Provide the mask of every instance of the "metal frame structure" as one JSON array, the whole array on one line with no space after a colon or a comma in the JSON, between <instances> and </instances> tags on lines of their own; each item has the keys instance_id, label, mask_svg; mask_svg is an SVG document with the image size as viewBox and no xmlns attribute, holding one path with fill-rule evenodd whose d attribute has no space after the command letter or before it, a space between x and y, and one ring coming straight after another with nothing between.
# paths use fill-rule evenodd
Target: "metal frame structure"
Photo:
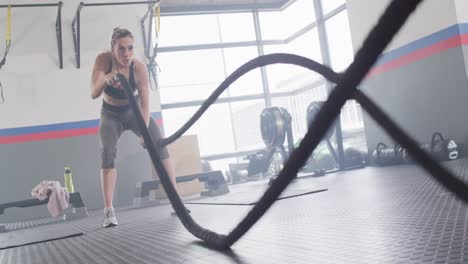
<instances>
[{"instance_id":1,"label":"metal frame structure","mask_svg":"<svg viewBox=\"0 0 468 264\"><path fill-rule=\"evenodd\" d=\"M61 1L57 3L35 4L20 4L4 5L0 5L0 8L7 8L9 7L14 8L18 8L39 7L58 7L58 9L56 21L56 32L57 42L59 61L59 65L60 69L63 69L63 59L62 38L62 34L61 15L63 2Z\"/></svg>"},{"instance_id":2,"label":"metal frame structure","mask_svg":"<svg viewBox=\"0 0 468 264\"><path fill-rule=\"evenodd\" d=\"M83 7L100 6L106 6L129 5L138 5L145 4L149 5L153 4L153 5L159 2L159 0L154 0L152 1L145 1L123 2L114 2L92 3L87 3L81 2L78 6L74 17L72 23L72 31L73 35L74 45L76 64L77 68L80 68L80 36L81 32L80 19L81 11Z\"/></svg>"}]
</instances>

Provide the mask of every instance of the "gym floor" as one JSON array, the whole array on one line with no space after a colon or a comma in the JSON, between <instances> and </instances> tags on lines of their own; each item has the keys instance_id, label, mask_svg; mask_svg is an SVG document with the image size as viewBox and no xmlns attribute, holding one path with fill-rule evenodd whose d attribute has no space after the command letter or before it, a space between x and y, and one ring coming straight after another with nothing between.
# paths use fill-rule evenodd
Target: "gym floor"
<instances>
[{"instance_id":1,"label":"gym floor","mask_svg":"<svg viewBox=\"0 0 468 264\"><path fill-rule=\"evenodd\" d=\"M120 226L107 229L101 229L102 211L91 212L89 218L49 225L46 220L37 220L41 225L32 228L47 226L74 228L84 233L81 236L4 250L0 250L0 263L289 263L468 263L468 241L467 237L468 217L466 206L436 183L419 166L406 165L379 168L374 167L331 174L318 178L299 179L296 184L316 184L327 187L328 191L277 201L262 219L228 251L220 252L207 248L197 239L187 232L175 216L171 216L171 206L165 205L136 209L123 209L117 212ZM188 205L195 220L204 227L223 234L228 233L250 209L250 206L193 205ZM457 175L465 179L468 175L468 158L444 163ZM23 229L35 223L13 223L9 228ZM234 188L243 188L241 183Z\"/></svg>"}]
</instances>

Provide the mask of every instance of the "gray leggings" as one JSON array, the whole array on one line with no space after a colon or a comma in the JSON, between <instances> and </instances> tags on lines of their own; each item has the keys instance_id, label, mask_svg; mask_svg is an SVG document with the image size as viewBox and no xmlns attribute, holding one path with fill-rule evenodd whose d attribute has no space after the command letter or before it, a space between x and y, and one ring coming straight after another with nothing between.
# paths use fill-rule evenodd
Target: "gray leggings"
<instances>
[{"instance_id":1,"label":"gray leggings","mask_svg":"<svg viewBox=\"0 0 468 264\"><path fill-rule=\"evenodd\" d=\"M106 169L111 168L115 168L115 160L117 152L117 143L122 133L127 130L130 130L139 137L141 136L133 111L129 106L119 107L110 105L104 102L101 112L101 117L99 125L99 134L101 149L101 168ZM160 129L156 122L151 117L150 119L149 132L152 139L155 144L161 140L162 136ZM169 154L166 147L157 147L156 148L159 152L161 159L168 159Z\"/></svg>"}]
</instances>

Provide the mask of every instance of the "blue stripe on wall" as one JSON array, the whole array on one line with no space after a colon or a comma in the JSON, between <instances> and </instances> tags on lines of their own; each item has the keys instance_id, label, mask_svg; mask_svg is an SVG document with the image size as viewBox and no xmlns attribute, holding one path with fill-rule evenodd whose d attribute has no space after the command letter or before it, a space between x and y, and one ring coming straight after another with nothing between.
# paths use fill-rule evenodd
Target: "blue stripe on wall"
<instances>
[{"instance_id":1,"label":"blue stripe on wall","mask_svg":"<svg viewBox=\"0 0 468 264\"><path fill-rule=\"evenodd\" d=\"M85 128L97 127L99 123L99 118L94 120L90 120L73 122L62 123L43 125L23 127L13 128L0 129L0 136L7 136L22 135L40 133L55 131L69 130ZM150 115L156 120L160 119L162 116L161 112L154 112Z\"/></svg>"}]
</instances>

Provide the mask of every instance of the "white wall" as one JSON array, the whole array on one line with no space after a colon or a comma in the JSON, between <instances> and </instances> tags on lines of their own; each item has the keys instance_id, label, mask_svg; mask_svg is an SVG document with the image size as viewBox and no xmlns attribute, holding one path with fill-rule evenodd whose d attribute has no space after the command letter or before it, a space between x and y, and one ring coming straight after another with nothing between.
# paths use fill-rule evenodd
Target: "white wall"
<instances>
[{"instance_id":1,"label":"white wall","mask_svg":"<svg viewBox=\"0 0 468 264\"><path fill-rule=\"evenodd\" d=\"M418 39L453 25L457 24L457 19L455 15L455 3L451 0L425 0L420 5L416 11L409 19L402 29L395 37L388 47L386 51L393 50ZM367 35L369 31L375 24L387 6L392 1L388 0L347 0L347 6L353 45L355 51L360 47L364 39ZM460 2L466 2L462 5L468 5L466 0L456 0ZM465 16L468 18L468 14Z\"/></svg>"},{"instance_id":2,"label":"white wall","mask_svg":"<svg viewBox=\"0 0 468 264\"><path fill-rule=\"evenodd\" d=\"M444 136L452 138L461 146L468 144L468 134L464 115L468 110L465 100L468 96L466 68L467 61L462 47L457 46L449 49L442 49L436 53L413 61L367 79L360 87L378 105L399 125L411 136L419 142L428 142L433 132L441 130ZM457 13L464 13L459 8L467 6L466 0L455 2L451 0L425 0L412 15L388 47L387 52L398 48L450 27L458 24ZM391 0L375 0L371 1L357 0L347 0L348 13L354 50L357 50L388 4ZM366 114L364 114L367 144L370 152L374 150L378 142L389 144L393 143L384 130ZM462 15L468 18L467 14Z\"/></svg>"},{"instance_id":3,"label":"white wall","mask_svg":"<svg viewBox=\"0 0 468 264\"><path fill-rule=\"evenodd\" d=\"M142 35L139 22L146 10L146 5L107 6L101 7L84 7L81 12L81 68L77 70L75 60L71 24L79 2L75 0L68 0L64 2L62 10L63 56L64 69L59 69L59 61L55 29L55 24L58 8L54 7L28 8L12 8L11 31L12 43L6 64L0 71L0 80L4 87L4 95L6 102L0 106L0 128L7 128L98 119L102 99L92 100L90 96L90 76L95 57L99 52L109 49L112 29L117 26L123 26L128 28L133 32L136 42L136 58L144 62ZM3 7L0 11L0 54L4 51L5 26L7 9ZM151 112L160 111L158 92L151 91L150 95L151 107ZM32 3L25 0L9 0L10 3L19 4Z\"/></svg>"},{"instance_id":4,"label":"white wall","mask_svg":"<svg viewBox=\"0 0 468 264\"><path fill-rule=\"evenodd\" d=\"M456 12L458 23L468 23L468 1L464 0L454 0L455 4ZM463 45L462 48L465 64L466 65L468 65L468 47L465 45ZM468 67L465 67L466 73L467 77L468 75Z\"/></svg>"},{"instance_id":5,"label":"white wall","mask_svg":"<svg viewBox=\"0 0 468 264\"><path fill-rule=\"evenodd\" d=\"M468 21L468 1L464 0L454 0L455 5L456 9L457 18L459 23L467 23Z\"/></svg>"}]
</instances>

